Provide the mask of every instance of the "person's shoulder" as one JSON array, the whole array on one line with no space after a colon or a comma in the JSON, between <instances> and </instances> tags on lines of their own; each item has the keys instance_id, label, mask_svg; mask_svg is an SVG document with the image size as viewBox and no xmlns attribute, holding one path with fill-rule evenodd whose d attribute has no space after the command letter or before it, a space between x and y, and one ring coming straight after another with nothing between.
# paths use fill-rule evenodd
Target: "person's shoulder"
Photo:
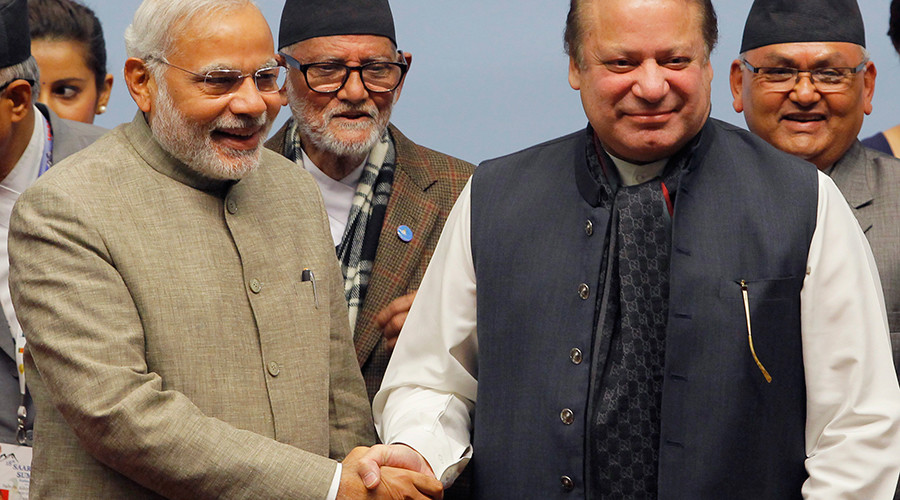
<instances>
[{"instance_id":1,"label":"person's shoulder","mask_svg":"<svg viewBox=\"0 0 900 500\"><path fill-rule=\"evenodd\" d=\"M859 143L857 146L861 152L864 164L868 172L866 175L870 180L872 187L883 192L890 192L892 196L896 193L900 192L900 160L892 155L884 153L880 151L869 148ZM900 198L898 198L896 203L900 203ZM856 168L862 168L862 165Z\"/></svg>"},{"instance_id":2,"label":"person's shoulder","mask_svg":"<svg viewBox=\"0 0 900 500\"><path fill-rule=\"evenodd\" d=\"M123 130L126 124L122 124L111 130L107 130L84 123L74 123L75 127L85 133L79 137L84 142L78 147L64 152L65 154L57 157L57 145L54 143L54 162L52 168L38 180L51 179L61 175L67 179L87 175L96 175L105 172L121 172L123 168L137 157L136 153L131 149ZM58 182L71 182L69 179Z\"/></svg>"},{"instance_id":3,"label":"person's shoulder","mask_svg":"<svg viewBox=\"0 0 900 500\"><path fill-rule=\"evenodd\" d=\"M880 167L892 169L900 169L900 159L894 156L875 149L870 148L860 141L861 150L863 151L867 162L878 164Z\"/></svg>"}]
</instances>

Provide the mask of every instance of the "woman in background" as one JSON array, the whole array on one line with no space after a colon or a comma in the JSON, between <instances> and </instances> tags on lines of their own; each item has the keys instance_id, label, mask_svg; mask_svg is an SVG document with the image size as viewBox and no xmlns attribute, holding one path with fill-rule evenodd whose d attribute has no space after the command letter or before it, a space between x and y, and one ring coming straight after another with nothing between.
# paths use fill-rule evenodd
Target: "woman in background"
<instances>
[{"instance_id":1,"label":"woman in background","mask_svg":"<svg viewBox=\"0 0 900 500\"><path fill-rule=\"evenodd\" d=\"M63 118L92 124L95 116L106 112L114 77L106 72L106 50L101 24L92 10L74 0L28 0L29 22L31 37L31 49L40 69L41 87L38 101L46 105Z\"/></svg>"},{"instance_id":2,"label":"woman in background","mask_svg":"<svg viewBox=\"0 0 900 500\"><path fill-rule=\"evenodd\" d=\"M894 156L900 158L900 124L866 139L861 141L865 146ZM900 0L892 0L890 6L890 12L889 29L888 34L896 51L900 54L900 17Z\"/></svg>"}]
</instances>

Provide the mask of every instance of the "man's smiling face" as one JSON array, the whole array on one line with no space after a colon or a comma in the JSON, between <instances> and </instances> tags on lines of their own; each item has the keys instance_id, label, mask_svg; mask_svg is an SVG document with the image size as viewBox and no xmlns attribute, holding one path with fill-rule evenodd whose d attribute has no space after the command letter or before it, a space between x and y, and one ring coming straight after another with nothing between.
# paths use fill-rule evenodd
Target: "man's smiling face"
<instances>
[{"instance_id":1,"label":"man's smiling face","mask_svg":"<svg viewBox=\"0 0 900 500\"><path fill-rule=\"evenodd\" d=\"M851 82L846 90L824 93L817 89L807 73L801 73L796 83L790 90L781 92L765 88L756 75L737 60L731 66L731 87L734 99L734 110L743 112L749 129L779 149L812 162L823 170L829 168L844 155L856 139L865 115L871 112L876 72L873 63L867 63L864 70L850 76ZM865 59L865 52L859 45L843 42L806 42L776 44L749 50L744 55L745 61L756 67L777 67L794 68L803 71L825 68L854 68Z\"/></svg>"}]
</instances>

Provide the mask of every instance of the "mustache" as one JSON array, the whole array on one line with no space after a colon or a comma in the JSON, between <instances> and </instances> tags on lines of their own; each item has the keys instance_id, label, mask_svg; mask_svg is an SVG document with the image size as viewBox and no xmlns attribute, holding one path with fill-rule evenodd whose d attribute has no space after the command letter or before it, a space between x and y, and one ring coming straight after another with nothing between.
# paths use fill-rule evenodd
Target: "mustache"
<instances>
[{"instance_id":1,"label":"mustache","mask_svg":"<svg viewBox=\"0 0 900 500\"><path fill-rule=\"evenodd\" d=\"M255 117L243 115L238 115L230 114L217 117L215 121L210 124L210 130L221 129L248 128L260 128L266 126L268 119L267 115L264 113Z\"/></svg>"},{"instance_id":2,"label":"mustache","mask_svg":"<svg viewBox=\"0 0 900 500\"><path fill-rule=\"evenodd\" d=\"M379 115L379 111L377 107L373 105L341 103L338 107L328 110L325 115L326 121L331 119L338 115L349 113L357 113L367 115L373 119L377 119Z\"/></svg>"}]
</instances>

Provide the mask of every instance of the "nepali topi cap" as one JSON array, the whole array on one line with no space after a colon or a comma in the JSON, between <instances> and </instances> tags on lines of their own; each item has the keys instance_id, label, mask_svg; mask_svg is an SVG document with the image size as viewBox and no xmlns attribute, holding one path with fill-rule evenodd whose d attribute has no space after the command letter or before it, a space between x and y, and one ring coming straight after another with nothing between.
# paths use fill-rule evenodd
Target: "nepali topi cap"
<instances>
[{"instance_id":1,"label":"nepali topi cap","mask_svg":"<svg viewBox=\"0 0 900 500\"><path fill-rule=\"evenodd\" d=\"M23 62L31 56L31 47L28 21L27 0L0 0L0 68L6 68Z\"/></svg>"},{"instance_id":2,"label":"nepali topi cap","mask_svg":"<svg viewBox=\"0 0 900 500\"><path fill-rule=\"evenodd\" d=\"M341 35L375 35L387 37L396 45L396 37L392 13L387 0L286 0L281 19L278 45L280 49L301 41L317 37Z\"/></svg>"},{"instance_id":3,"label":"nepali topi cap","mask_svg":"<svg viewBox=\"0 0 900 500\"><path fill-rule=\"evenodd\" d=\"M865 32L862 17L856 0L755 0L752 5L744 29L740 53L760 47L782 43L815 42L849 42L865 47Z\"/></svg>"}]
</instances>

